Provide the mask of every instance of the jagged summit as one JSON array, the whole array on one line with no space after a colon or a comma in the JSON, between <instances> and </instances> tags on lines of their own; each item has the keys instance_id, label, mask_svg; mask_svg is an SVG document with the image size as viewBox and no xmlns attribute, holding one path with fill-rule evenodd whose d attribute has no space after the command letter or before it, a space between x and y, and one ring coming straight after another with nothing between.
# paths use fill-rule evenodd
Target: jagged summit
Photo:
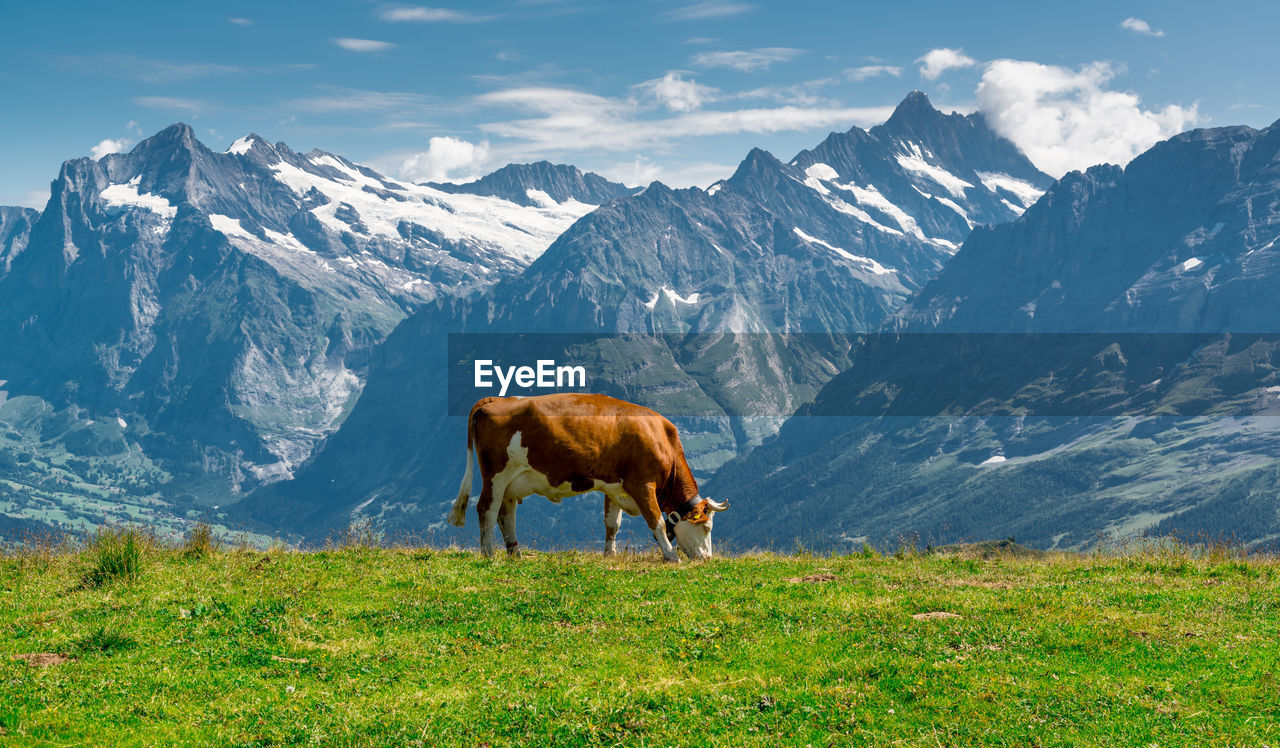
<instances>
[{"instance_id":1,"label":"jagged summit","mask_svg":"<svg viewBox=\"0 0 1280 748\"><path fill-rule=\"evenodd\" d=\"M225 153L237 155L244 155L258 150L271 151L272 147L266 140L256 133L251 133L234 141L228 148Z\"/></svg>"},{"instance_id":2,"label":"jagged summit","mask_svg":"<svg viewBox=\"0 0 1280 748\"><path fill-rule=\"evenodd\" d=\"M473 194L500 197L522 205L541 205L550 200L560 204L571 200L596 206L639 191L611 181L595 173L583 172L573 165L555 164L544 160L538 162L507 165L474 181L459 184L449 183L428 183L430 187L454 194Z\"/></svg>"},{"instance_id":3,"label":"jagged summit","mask_svg":"<svg viewBox=\"0 0 1280 748\"><path fill-rule=\"evenodd\" d=\"M1102 165L1066 174L1022 220L974 235L943 272L926 287L900 316L903 326L954 331L995 331L1075 332L1080 331L1251 332L1280 330L1273 293L1280 267L1280 212L1257 206L1275 206L1280 198L1280 128L1227 127L1190 131L1162 141L1125 166Z\"/></svg>"},{"instance_id":4,"label":"jagged summit","mask_svg":"<svg viewBox=\"0 0 1280 748\"><path fill-rule=\"evenodd\" d=\"M934 107L926 94L919 90L913 90L899 103L890 117L885 124L900 122L910 119L931 118L944 114Z\"/></svg>"}]
</instances>

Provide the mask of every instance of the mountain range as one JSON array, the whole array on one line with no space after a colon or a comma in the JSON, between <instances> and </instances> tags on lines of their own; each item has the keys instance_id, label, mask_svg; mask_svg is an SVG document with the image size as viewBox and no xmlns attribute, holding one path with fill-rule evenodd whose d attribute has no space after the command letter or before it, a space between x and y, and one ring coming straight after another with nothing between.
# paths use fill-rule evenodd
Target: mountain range
<instances>
[{"instance_id":1,"label":"mountain range","mask_svg":"<svg viewBox=\"0 0 1280 748\"><path fill-rule=\"evenodd\" d=\"M1086 547L1104 533L1224 531L1255 545L1280 538L1276 499L1280 330L1270 293L1280 266L1280 127L1195 130L1158 144L1123 168L1102 165L1052 181L978 115L943 114L914 91L882 126L836 133L786 162L755 148L729 177L705 188L629 187L553 163L513 164L467 184L408 184L322 151L300 154L251 134L214 153L176 124L125 153L64 163L45 210L0 208L0 528L143 521L176 531L195 516L292 540L316 540L357 520L446 542L471 542L442 522L463 467L465 405L478 394L459 385L458 369L482 354L508 364L542 356L588 364L592 388L671 413L706 494L735 505L716 536L740 547L794 544L837 550L917 536L927 543L1009 536L1040 547ZM599 514L582 502L531 502L522 513L522 536L549 546L598 542Z\"/></svg>"},{"instance_id":2,"label":"mountain range","mask_svg":"<svg viewBox=\"0 0 1280 748\"><path fill-rule=\"evenodd\" d=\"M440 299L405 320L380 348L361 398L342 426L292 480L261 489L235 508L232 515L260 525L319 537L360 517L371 517L390 528L451 532L441 521L461 469L466 423L447 407L447 337L464 333L476 341L491 333L596 334L601 342L583 347L578 337L550 341L550 358L594 361L592 387L686 417L676 417L694 468L705 472L754 446L848 362L846 332L874 330L944 266L977 222L1012 220L1052 182L1008 141L994 134L980 115L943 115L919 92L909 95L882 126L837 133L785 163L759 148L748 153L733 175L706 188L672 189L660 183L602 206L572 225L526 270L473 297ZM537 502L525 515L530 529L555 527L547 539L595 539L598 518L575 507L560 509ZM614 347L616 333L647 335L621 349ZM772 333L820 333L830 336L779 336Z\"/></svg>"},{"instance_id":3,"label":"mountain range","mask_svg":"<svg viewBox=\"0 0 1280 748\"><path fill-rule=\"evenodd\" d=\"M358 397L374 349L406 315L441 296L473 293L520 272L596 201L629 194L631 190L566 166L510 166L492 183L457 192L395 180L323 151L300 154L251 134L221 153L205 148L187 125L177 124L138 144L131 152L65 162L42 212L7 208L0 215L0 294L6 301L0 317L0 379L10 398L1 412L11 500L49 522L89 521L107 511L181 512L194 505L228 504L255 486L287 477L344 417ZM519 202L489 193L510 194L522 177L528 181Z\"/></svg>"},{"instance_id":4,"label":"mountain range","mask_svg":"<svg viewBox=\"0 0 1280 748\"><path fill-rule=\"evenodd\" d=\"M1008 536L1043 547L1085 547L1104 534L1142 531L1225 534L1255 545L1280 538L1280 517L1274 491L1280 433L1276 428L1280 320L1273 292L1280 280L1280 124L1261 131L1238 127L1191 131L1158 144L1125 167L1101 166L1066 175L1015 222L976 230L946 268L884 325L891 333L852 353L853 366L835 378L769 444L722 467L706 489L745 512L732 531L743 544L809 542L833 548L914 536L934 542Z\"/></svg>"}]
</instances>

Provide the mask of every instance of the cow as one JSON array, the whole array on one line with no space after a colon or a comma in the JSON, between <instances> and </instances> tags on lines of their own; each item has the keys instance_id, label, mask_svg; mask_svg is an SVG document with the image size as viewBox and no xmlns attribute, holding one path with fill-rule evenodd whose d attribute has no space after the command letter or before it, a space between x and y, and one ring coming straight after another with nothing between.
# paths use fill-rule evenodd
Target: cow
<instances>
[{"instance_id":1,"label":"cow","mask_svg":"<svg viewBox=\"0 0 1280 748\"><path fill-rule=\"evenodd\" d=\"M667 562L681 562L672 540L694 561L712 557L710 536L714 514L729 507L701 496L686 460L676 427L656 411L600 394L561 393L529 397L483 398L474 405L468 417L466 470L448 521L463 527L470 498L473 461L479 464L482 484L476 507L481 531L481 550L487 557L494 554L493 526L499 524L509 555L519 556L515 518L517 505L527 496L540 495L558 504L564 498L599 490L604 494L605 556L613 555L622 512L644 518Z\"/></svg>"}]
</instances>

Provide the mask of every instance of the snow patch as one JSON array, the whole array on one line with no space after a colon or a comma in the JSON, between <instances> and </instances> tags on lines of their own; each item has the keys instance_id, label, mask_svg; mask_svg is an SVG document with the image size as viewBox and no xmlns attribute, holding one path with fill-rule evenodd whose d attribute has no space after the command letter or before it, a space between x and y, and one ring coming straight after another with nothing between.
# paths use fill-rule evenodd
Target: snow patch
<instances>
[{"instance_id":1,"label":"snow patch","mask_svg":"<svg viewBox=\"0 0 1280 748\"><path fill-rule=\"evenodd\" d=\"M827 242L810 235L797 227L792 229L796 235L804 241L822 246L845 258L863 266L871 273L877 275L884 275L890 273L897 271L883 266L874 259L853 254L844 249L834 246Z\"/></svg>"},{"instance_id":2,"label":"snow patch","mask_svg":"<svg viewBox=\"0 0 1280 748\"><path fill-rule=\"evenodd\" d=\"M383 183L360 172L332 155L322 154L308 159L315 164L332 168L346 175L347 180L364 187L370 187L376 189L388 189Z\"/></svg>"},{"instance_id":3,"label":"snow patch","mask_svg":"<svg viewBox=\"0 0 1280 748\"><path fill-rule=\"evenodd\" d=\"M993 192L1002 189L1015 195L1022 204L1024 208L1032 205L1039 199L1043 192L1030 183L1003 173L985 172L976 172L984 187Z\"/></svg>"},{"instance_id":4,"label":"snow patch","mask_svg":"<svg viewBox=\"0 0 1280 748\"><path fill-rule=\"evenodd\" d=\"M805 169L805 174L809 177L822 180L833 181L838 179L839 175L834 168L824 163L819 162L812 165Z\"/></svg>"},{"instance_id":5,"label":"snow patch","mask_svg":"<svg viewBox=\"0 0 1280 748\"><path fill-rule=\"evenodd\" d=\"M128 429L128 424L126 420L120 417L117 417L116 420L121 429Z\"/></svg>"},{"instance_id":6,"label":"snow patch","mask_svg":"<svg viewBox=\"0 0 1280 748\"><path fill-rule=\"evenodd\" d=\"M979 464L983 466L988 465L995 465L1003 463L1007 461L1006 457L1002 455L994 455L983 462Z\"/></svg>"},{"instance_id":7,"label":"snow patch","mask_svg":"<svg viewBox=\"0 0 1280 748\"><path fill-rule=\"evenodd\" d=\"M902 232L898 230L880 223L863 210L844 201L834 197L828 199L828 203L837 210L852 216L861 221L883 232L898 236L903 236Z\"/></svg>"},{"instance_id":8,"label":"snow patch","mask_svg":"<svg viewBox=\"0 0 1280 748\"><path fill-rule=\"evenodd\" d=\"M1199 258L1193 257L1177 265L1180 272L1185 272L1191 270L1203 264L1203 261Z\"/></svg>"},{"instance_id":9,"label":"snow patch","mask_svg":"<svg viewBox=\"0 0 1280 748\"><path fill-rule=\"evenodd\" d=\"M234 141L226 151L226 153L238 155L242 155L250 151L253 145L253 140L247 135Z\"/></svg>"},{"instance_id":10,"label":"snow patch","mask_svg":"<svg viewBox=\"0 0 1280 748\"><path fill-rule=\"evenodd\" d=\"M700 296L699 292L694 292L686 297L681 296L673 290L664 286L663 291L668 298L674 303L679 303L689 305L693 305L697 304Z\"/></svg>"},{"instance_id":11,"label":"snow patch","mask_svg":"<svg viewBox=\"0 0 1280 748\"><path fill-rule=\"evenodd\" d=\"M473 243L525 261L536 259L565 229L597 207L571 199L562 203L543 206L522 206L497 197L446 193L424 185L417 185L387 178L385 183L372 179L326 154L310 158L311 163L329 167L343 174L343 178L327 178L282 161L271 166L276 178L301 197L314 188L330 200L311 211L328 229L338 234L350 231L350 227L334 215L344 202L355 210L371 234L402 241L398 228L401 222L424 226L449 241ZM387 199L365 190L366 186L382 190L393 189L406 199Z\"/></svg>"},{"instance_id":12,"label":"snow patch","mask_svg":"<svg viewBox=\"0 0 1280 748\"><path fill-rule=\"evenodd\" d=\"M810 176L803 180L803 184L819 193L820 195L829 196L831 193L822 182L822 181L815 177Z\"/></svg>"},{"instance_id":13,"label":"snow patch","mask_svg":"<svg viewBox=\"0 0 1280 748\"><path fill-rule=\"evenodd\" d=\"M1020 215L1026 211L1024 207L1016 205L1008 200L1001 197L1001 202L1011 211L1016 215Z\"/></svg>"},{"instance_id":14,"label":"snow patch","mask_svg":"<svg viewBox=\"0 0 1280 748\"><path fill-rule=\"evenodd\" d=\"M686 296L682 296L677 292L669 287L663 286L654 294L653 298L643 304L647 308L651 310L655 309L661 296L664 295L674 304L696 305L699 301L700 297L700 292L694 292Z\"/></svg>"},{"instance_id":15,"label":"snow patch","mask_svg":"<svg viewBox=\"0 0 1280 748\"><path fill-rule=\"evenodd\" d=\"M905 233L909 234L921 240L926 240L925 235L919 227L915 219L889 200L873 186L862 188L852 184L837 186L853 193L859 203L878 210L894 219Z\"/></svg>"},{"instance_id":16,"label":"snow patch","mask_svg":"<svg viewBox=\"0 0 1280 748\"><path fill-rule=\"evenodd\" d=\"M896 158L899 165L905 170L921 174L940 185L955 197L963 199L965 195L965 188L973 188L972 184L941 168L927 162L918 144L908 142L903 144L911 153L899 153Z\"/></svg>"},{"instance_id":17,"label":"snow patch","mask_svg":"<svg viewBox=\"0 0 1280 748\"><path fill-rule=\"evenodd\" d=\"M171 220L175 217L177 209L170 201L162 196L149 193L139 193L138 188L141 179L141 175L133 177L127 184L112 184L98 194L109 206L118 207L135 207L144 209L154 213L166 220Z\"/></svg>"},{"instance_id":18,"label":"snow patch","mask_svg":"<svg viewBox=\"0 0 1280 748\"><path fill-rule=\"evenodd\" d=\"M254 240L257 238L243 228L239 220L224 215L216 214L209 214L209 219L213 228L223 234L229 237L237 237L250 240Z\"/></svg>"},{"instance_id":19,"label":"snow patch","mask_svg":"<svg viewBox=\"0 0 1280 748\"><path fill-rule=\"evenodd\" d=\"M558 203L547 193L541 190L531 188L526 190L526 196L537 205L544 208L553 208L558 207Z\"/></svg>"},{"instance_id":20,"label":"snow patch","mask_svg":"<svg viewBox=\"0 0 1280 748\"><path fill-rule=\"evenodd\" d=\"M723 184L718 182L713 184L706 189L706 193L709 195L714 195L722 188Z\"/></svg>"},{"instance_id":21,"label":"snow patch","mask_svg":"<svg viewBox=\"0 0 1280 748\"><path fill-rule=\"evenodd\" d=\"M912 185L914 189L926 199L935 199L961 216L970 229L974 227L974 223L969 217L966 211L958 204L949 198L933 195L922 190L918 186Z\"/></svg>"}]
</instances>

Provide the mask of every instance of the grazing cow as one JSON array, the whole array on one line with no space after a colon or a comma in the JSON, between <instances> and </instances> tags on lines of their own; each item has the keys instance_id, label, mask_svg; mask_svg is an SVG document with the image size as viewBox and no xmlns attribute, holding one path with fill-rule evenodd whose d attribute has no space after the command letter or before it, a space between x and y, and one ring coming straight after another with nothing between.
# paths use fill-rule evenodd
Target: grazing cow
<instances>
[{"instance_id":1,"label":"grazing cow","mask_svg":"<svg viewBox=\"0 0 1280 748\"><path fill-rule=\"evenodd\" d=\"M484 398L473 406L468 421L467 468L448 521L463 527L470 495L473 455L480 466L482 485L477 504L483 554L493 555L493 526L499 524L509 554L518 555L515 517L517 505L527 496L538 494L556 503L567 497L598 490L604 493L605 555L613 554L622 512L644 517L667 562L680 561L671 539L692 559L710 559L713 514L728 507L701 497L687 463L676 427L653 410L599 394L555 394L532 397Z\"/></svg>"}]
</instances>

